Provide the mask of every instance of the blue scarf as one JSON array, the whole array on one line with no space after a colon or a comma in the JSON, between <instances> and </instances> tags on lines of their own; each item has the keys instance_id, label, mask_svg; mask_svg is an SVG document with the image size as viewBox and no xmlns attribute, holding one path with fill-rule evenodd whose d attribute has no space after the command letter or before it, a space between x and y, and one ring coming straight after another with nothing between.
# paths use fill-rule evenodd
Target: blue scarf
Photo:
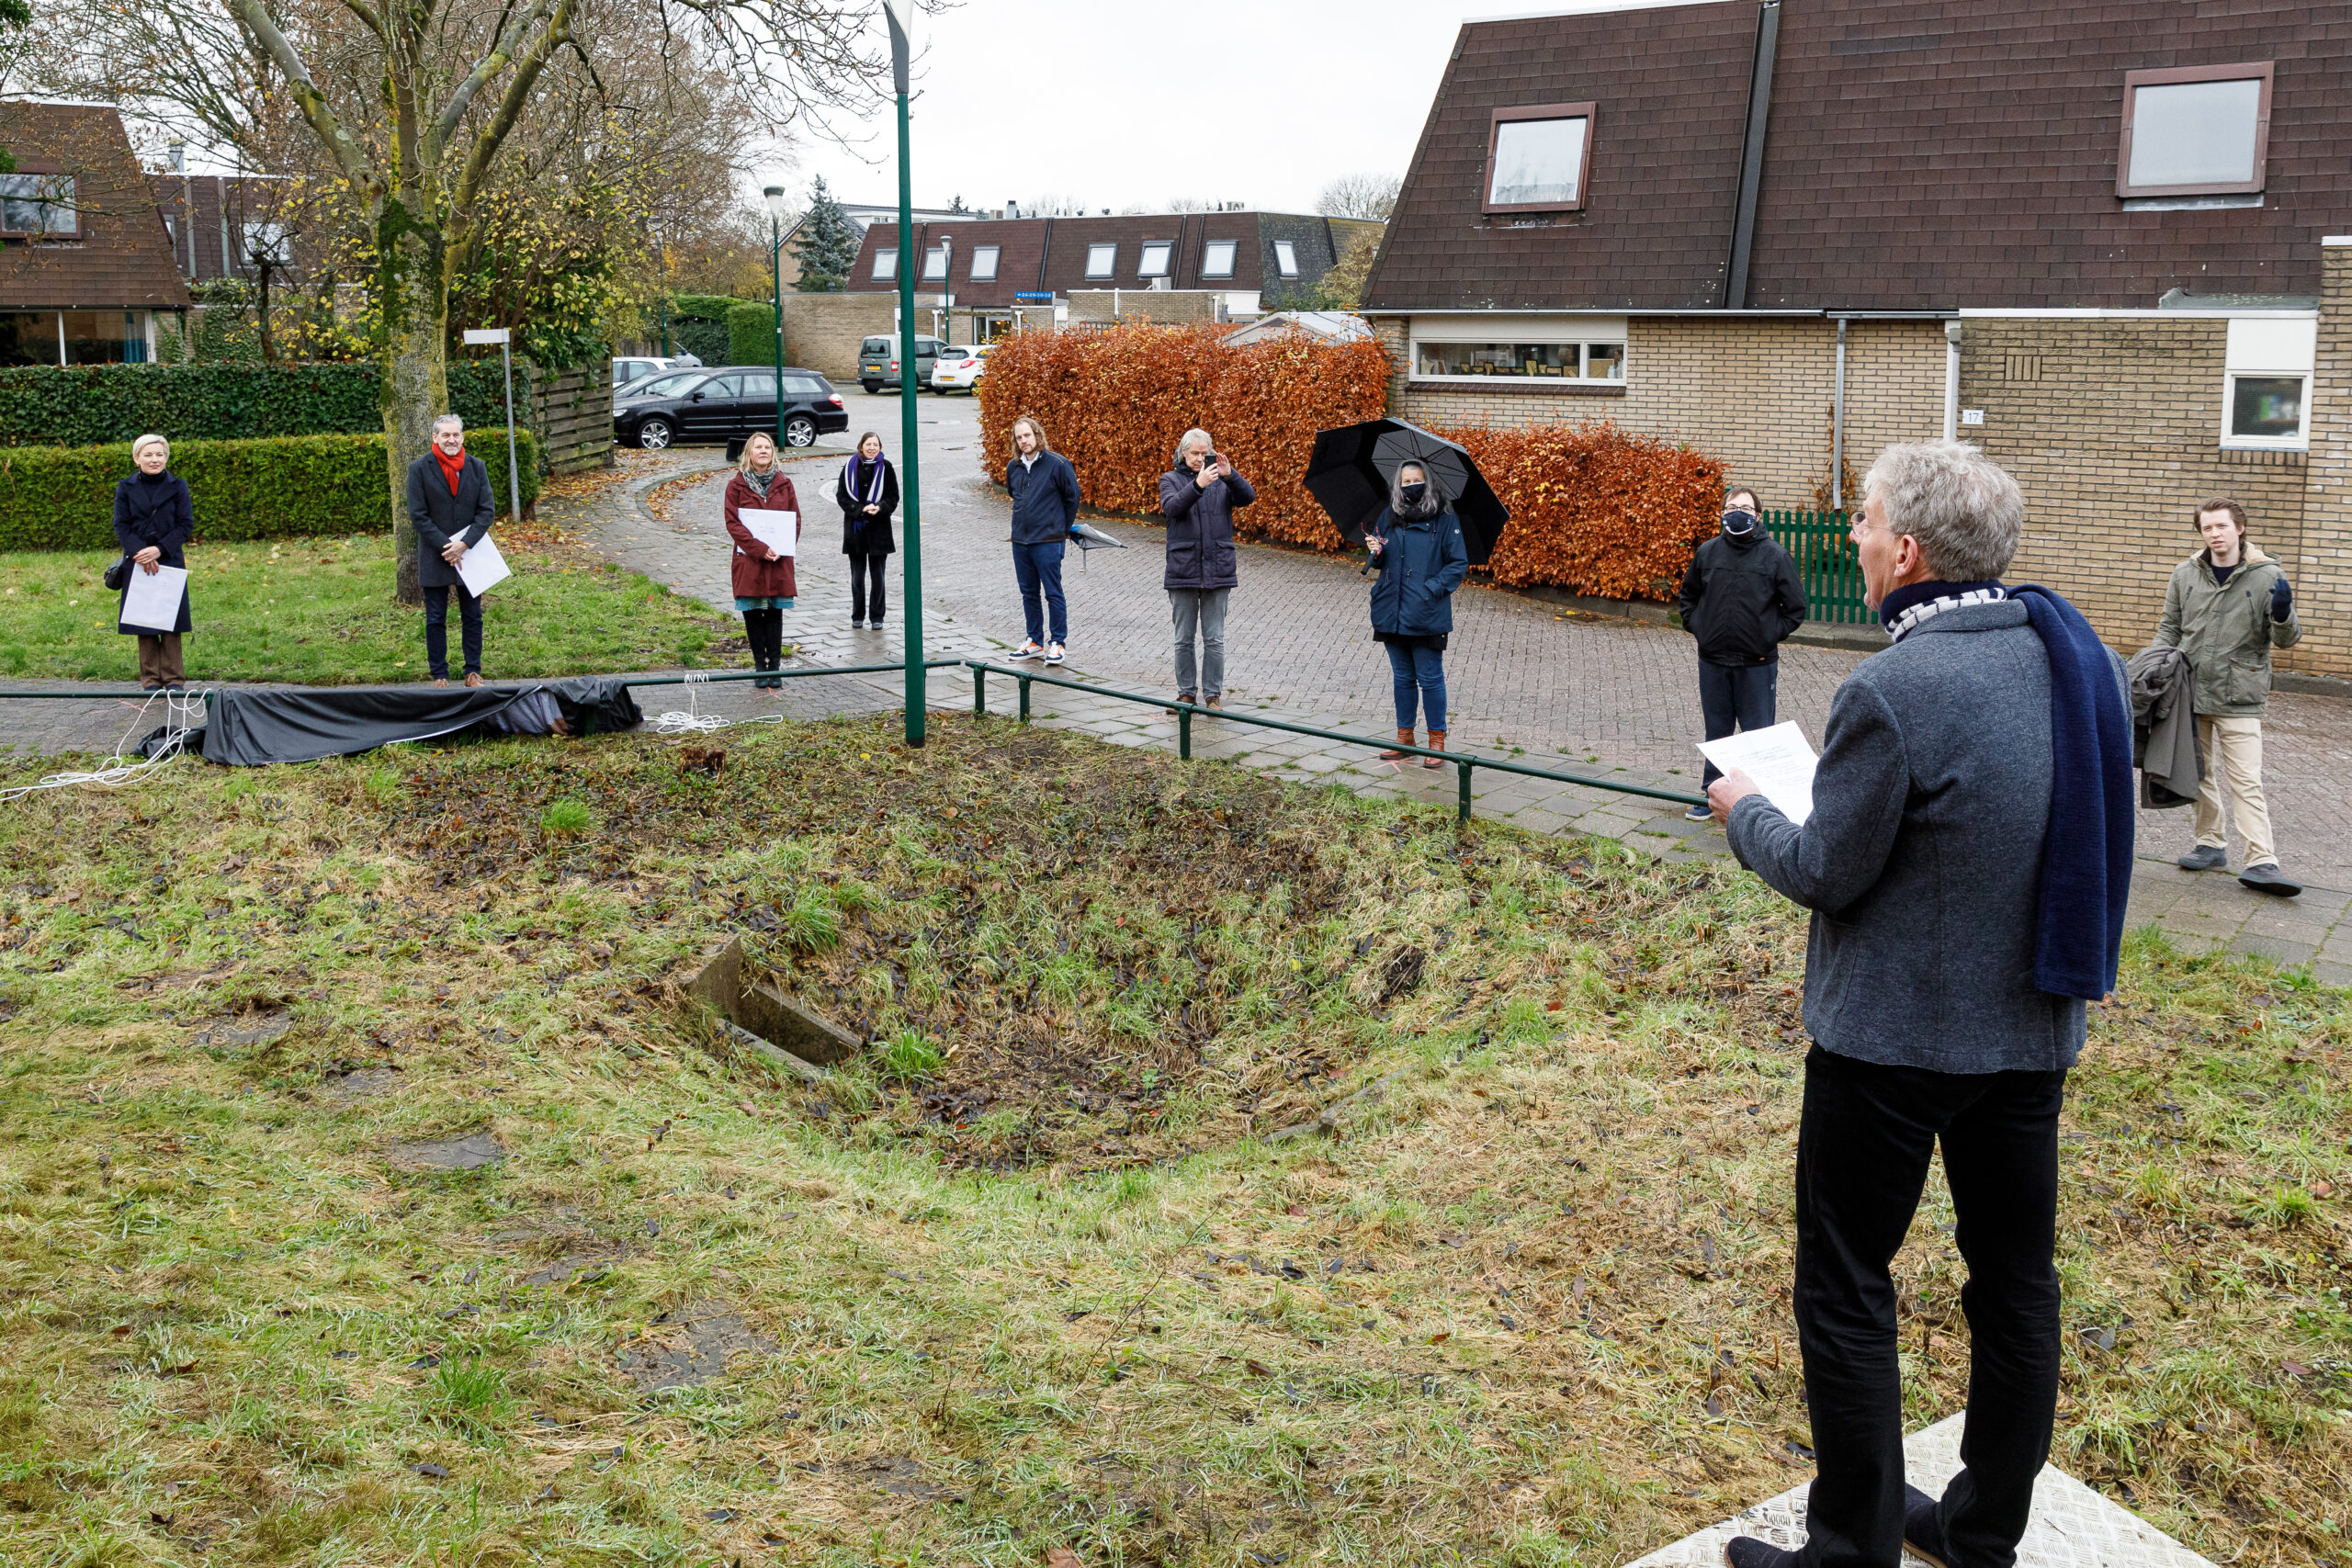
<instances>
[{"instance_id":1,"label":"blue scarf","mask_svg":"<svg viewBox=\"0 0 2352 1568\"><path fill-rule=\"evenodd\" d=\"M2043 850L2035 950L2035 985L2045 993L2097 1001L2114 990L2129 897L2135 831L2132 717L2107 649L2077 609L2047 587L2030 583L2012 590L1989 581L1979 583L1925 582L1894 591L1881 604L1881 616L1896 640L1922 621L1960 604L2014 599L2023 605L2049 660L2052 693L2052 792Z\"/></svg>"}]
</instances>

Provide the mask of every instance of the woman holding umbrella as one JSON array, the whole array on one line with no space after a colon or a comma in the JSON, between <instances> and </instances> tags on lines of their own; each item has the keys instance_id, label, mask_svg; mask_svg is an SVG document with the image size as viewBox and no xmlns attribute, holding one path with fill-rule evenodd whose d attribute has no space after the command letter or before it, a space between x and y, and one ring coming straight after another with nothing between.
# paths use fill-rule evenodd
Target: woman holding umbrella
<instances>
[{"instance_id":1,"label":"woman holding umbrella","mask_svg":"<svg viewBox=\"0 0 2352 1568\"><path fill-rule=\"evenodd\" d=\"M1394 674L1398 748L1413 746L1418 706L1426 720L1429 749L1443 751L1446 733L1446 694L1442 660L1452 627L1451 595L1464 581L1470 558L1459 518L1444 503L1422 463L1406 462L1396 468L1387 506L1364 532L1377 575L1370 595L1374 638L1386 647ZM1382 760L1400 761L1409 753L1401 750L1381 752ZM1426 757L1422 765L1432 770L1445 765L1438 757Z\"/></svg>"}]
</instances>

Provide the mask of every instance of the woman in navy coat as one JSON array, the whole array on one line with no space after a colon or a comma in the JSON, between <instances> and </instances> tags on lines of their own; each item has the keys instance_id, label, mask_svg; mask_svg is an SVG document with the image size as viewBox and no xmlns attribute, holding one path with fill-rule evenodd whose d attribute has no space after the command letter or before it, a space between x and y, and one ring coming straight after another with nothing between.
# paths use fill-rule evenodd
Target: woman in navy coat
<instances>
[{"instance_id":1,"label":"woman in navy coat","mask_svg":"<svg viewBox=\"0 0 2352 1568\"><path fill-rule=\"evenodd\" d=\"M185 568L184 548L193 531L192 500L186 482L168 471L169 444L161 434L148 434L132 444L137 473L119 482L114 501L114 527L122 553L133 562L132 572L153 573L159 566ZM118 632L137 637L141 688L180 690L185 678L180 636L192 628L188 596L183 592L175 626L164 633L119 620Z\"/></svg>"},{"instance_id":2,"label":"woman in navy coat","mask_svg":"<svg viewBox=\"0 0 2352 1568\"><path fill-rule=\"evenodd\" d=\"M1443 750L1446 734L1446 695L1442 658L1452 628L1451 594L1464 582L1469 563L1460 524L1418 464L1401 464L1392 483L1390 504L1367 530L1367 543L1377 569L1370 600L1374 640L1386 646L1394 677L1398 746L1414 744L1417 699L1427 723L1429 749ZM1396 750L1380 753L1383 760L1400 761L1408 753ZM1431 756L1422 765L1434 770L1445 764Z\"/></svg>"}]
</instances>

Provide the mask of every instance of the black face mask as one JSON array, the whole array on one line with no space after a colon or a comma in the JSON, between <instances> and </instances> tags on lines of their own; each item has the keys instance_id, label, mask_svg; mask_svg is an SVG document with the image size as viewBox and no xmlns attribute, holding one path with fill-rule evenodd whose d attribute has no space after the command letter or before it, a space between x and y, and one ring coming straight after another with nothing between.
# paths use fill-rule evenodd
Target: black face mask
<instances>
[{"instance_id":1,"label":"black face mask","mask_svg":"<svg viewBox=\"0 0 2352 1568\"><path fill-rule=\"evenodd\" d=\"M1428 488L1425 482L1415 481L1403 484L1398 491L1402 500L1408 506L1418 507L1423 501Z\"/></svg>"}]
</instances>

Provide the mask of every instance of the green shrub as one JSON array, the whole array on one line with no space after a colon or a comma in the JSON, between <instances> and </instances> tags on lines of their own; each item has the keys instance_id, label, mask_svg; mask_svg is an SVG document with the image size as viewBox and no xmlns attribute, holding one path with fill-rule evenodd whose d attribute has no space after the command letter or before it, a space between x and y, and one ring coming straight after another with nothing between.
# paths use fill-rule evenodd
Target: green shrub
<instances>
[{"instance_id":1,"label":"green shrub","mask_svg":"<svg viewBox=\"0 0 2352 1568\"><path fill-rule=\"evenodd\" d=\"M776 362L776 317L773 306L763 303L751 303L733 306L726 319L729 339L726 363L734 365L764 366Z\"/></svg>"},{"instance_id":2,"label":"green shrub","mask_svg":"<svg viewBox=\"0 0 2352 1568\"><path fill-rule=\"evenodd\" d=\"M0 446L84 446L130 441L147 432L162 433L175 443L334 434L381 434L380 368L373 363L320 364L197 363L0 368ZM501 363L493 359L449 362L447 372L451 408L471 426L505 422Z\"/></svg>"},{"instance_id":3,"label":"green shrub","mask_svg":"<svg viewBox=\"0 0 2352 1568\"><path fill-rule=\"evenodd\" d=\"M681 319L724 322L730 309L746 301L729 296L689 294L679 294L672 298L670 314L673 326Z\"/></svg>"},{"instance_id":4,"label":"green shrub","mask_svg":"<svg viewBox=\"0 0 2352 1568\"><path fill-rule=\"evenodd\" d=\"M249 440L175 442L170 468L189 484L198 538L218 541L389 531L391 522L384 436L378 434L311 435ZM113 493L119 482L135 471L128 443L74 447L28 446L0 449L0 549L113 549ZM501 428L469 431L469 449L487 466L501 516L506 515L506 436ZM517 435L525 506L535 502L539 490L537 440L526 432Z\"/></svg>"}]
</instances>

